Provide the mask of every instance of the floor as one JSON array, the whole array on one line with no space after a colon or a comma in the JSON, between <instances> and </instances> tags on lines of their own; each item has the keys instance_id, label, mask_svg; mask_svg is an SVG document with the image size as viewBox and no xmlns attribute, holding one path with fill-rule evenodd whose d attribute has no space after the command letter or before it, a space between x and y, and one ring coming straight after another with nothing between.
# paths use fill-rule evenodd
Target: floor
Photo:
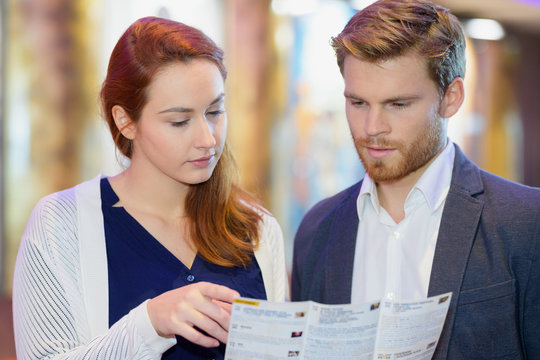
<instances>
[{"instance_id":1,"label":"floor","mask_svg":"<svg viewBox=\"0 0 540 360\"><path fill-rule=\"evenodd\" d=\"M13 333L12 308L11 310L11 298L7 296L1 296L0 299L0 359L11 357L15 357L15 349Z\"/></svg>"}]
</instances>

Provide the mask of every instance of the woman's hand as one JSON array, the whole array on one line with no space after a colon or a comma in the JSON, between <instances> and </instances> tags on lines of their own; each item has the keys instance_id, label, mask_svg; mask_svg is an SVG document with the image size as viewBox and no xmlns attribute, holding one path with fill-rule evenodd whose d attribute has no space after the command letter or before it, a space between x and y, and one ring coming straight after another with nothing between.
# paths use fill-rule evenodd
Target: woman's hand
<instances>
[{"instance_id":1,"label":"woman's hand","mask_svg":"<svg viewBox=\"0 0 540 360\"><path fill-rule=\"evenodd\" d=\"M225 343L227 339L230 319L231 305L234 298L240 296L238 292L223 286L205 282L200 282L181 287L164 293L148 301L147 310L152 324L159 335L163 337L171 337L178 335L196 344L206 347L215 347L219 346L218 340ZM197 330L194 326L206 332L209 336L205 335Z\"/></svg>"}]
</instances>

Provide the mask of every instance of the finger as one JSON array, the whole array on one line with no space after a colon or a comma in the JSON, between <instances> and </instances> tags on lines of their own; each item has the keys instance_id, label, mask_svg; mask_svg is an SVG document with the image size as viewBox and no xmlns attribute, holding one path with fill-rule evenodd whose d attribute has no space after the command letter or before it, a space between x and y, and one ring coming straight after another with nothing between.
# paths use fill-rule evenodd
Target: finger
<instances>
[{"instance_id":1,"label":"finger","mask_svg":"<svg viewBox=\"0 0 540 360\"><path fill-rule=\"evenodd\" d=\"M239 293L224 286L202 282L197 284L196 291L190 292L186 298L193 308L195 310L215 321L224 329L228 329L231 311L227 309L228 302L220 299L213 298L212 295L220 297L225 294L225 297L234 296ZM223 307L219 305L223 303Z\"/></svg>"},{"instance_id":2,"label":"finger","mask_svg":"<svg viewBox=\"0 0 540 360\"><path fill-rule=\"evenodd\" d=\"M176 331L177 335L181 336L192 343L208 348L215 347L219 346L219 341L215 338L205 335L196 329L183 322Z\"/></svg>"},{"instance_id":3,"label":"finger","mask_svg":"<svg viewBox=\"0 0 540 360\"><path fill-rule=\"evenodd\" d=\"M234 290L224 286L206 282L197 283L200 285L199 290L203 295L215 300L217 300L225 302L232 303L235 298L240 297L240 294Z\"/></svg>"},{"instance_id":4,"label":"finger","mask_svg":"<svg viewBox=\"0 0 540 360\"><path fill-rule=\"evenodd\" d=\"M226 343L228 335L229 315L226 311L222 309L218 306L214 304L211 305L219 309L219 314L215 318L208 316L203 312L193 312L187 321L193 323L193 325L207 333L210 336L224 343ZM225 323L226 327L223 327Z\"/></svg>"},{"instance_id":5,"label":"finger","mask_svg":"<svg viewBox=\"0 0 540 360\"><path fill-rule=\"evenodd\" d=\"M214 304L215 304L219 306L224 310L228 312L228 314L231 314L232 310L232 304L230 303L217 300L212 300Z\"/></svg>"},{"instance_id":6,"label":"finger","mask_svg":"<svg viewBox=\"0 0 540 360\"><path fill-rule=\"evenodd\" d=\"M228 330L230 322L230 316L231 312L226 310L226 309L215 303L215 300L211 300L205 297L205 301L199 302L194 305L194 309L196 310L219 325L223 330Z\"/></svg>"}]
</instances>

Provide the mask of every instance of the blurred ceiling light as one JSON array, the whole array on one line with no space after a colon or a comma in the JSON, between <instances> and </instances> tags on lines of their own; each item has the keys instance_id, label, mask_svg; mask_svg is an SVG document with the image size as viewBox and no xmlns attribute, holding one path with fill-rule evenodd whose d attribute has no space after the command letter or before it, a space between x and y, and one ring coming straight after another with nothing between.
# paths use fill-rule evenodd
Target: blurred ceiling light
<instances>
[{"instance_id":1,"label":"blurred ceiling light","mask_svg":"<svg viewBox=\"0 0 540 360\"><path fill-rule=\"evenodd\" d=\"M318 5L318 0L272 0L271 7L274 12L279 15L286 15L297 16L307 14L315 11Z\"/></svg>"},{"instance_id":2,"label":"blurred ceiling light","mask_svg":"<svg viewBox=\"0 0 540 360\"><path fill-rule=\"evenodd\" d=\"M290 48L293 44L294 38L294 34L292 28L287 24L279 24L276 29L274 34L274 38L275 44L280 50L285 50Z\"/></svg>"},{"instance_id":3,"label":"blurred ceiling light","mask_svg":"<svg viewBox=\"0 0 540 360\"><path fill-rule=\"evenodd\" d=\"M503 38L505 34L503 28L500 23L494 20L488 19L471 19L464 22L465 31L469 37L476 39L489 40L499 40Z\"/></svg>"},{"instance_id":4,"label":"blurred ceiling light","mask_svg":"<svg viewBox=\"0 0 540 360\"><path fill-rule=\"evenodd\" d=\"M361 10L377 1L375 0L351 0L350 3L351 7L352 7L357 10Z\"/></svg>"}]
</instances>

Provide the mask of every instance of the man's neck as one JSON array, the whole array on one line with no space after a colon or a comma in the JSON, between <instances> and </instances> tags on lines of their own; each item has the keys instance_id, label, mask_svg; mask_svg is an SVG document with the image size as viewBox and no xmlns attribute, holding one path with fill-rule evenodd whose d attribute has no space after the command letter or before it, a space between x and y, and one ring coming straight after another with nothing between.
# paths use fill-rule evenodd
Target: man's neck
<instances>
[{"instance_id":1,"label":"man's neck","mask_svg":"<svg viewBox=\"0 0 540 360\"><path fill-rule=\"evenodd\" d=\"M383 182L376 182L376 188L380 206L382 206L397 224L399 223L404 219L405 215L404 205L408 195L423 174L444 149L444 146L430 161L417 170L398 180Z\"/></svg>"},{"instance_id":2,"label":"man's neck","mask_svg":"<svg viewBox=\"0 0 540 360\"><path fill-rule=\"evenodd\" d=\"M405 217L404 204L409 193L415 184L419 177L410 177L411 174L406 177L392 182L380 182L376 184L377 193L380 206L382 206L396 223L400 223Z\"/></svg>"}]
</instances>

